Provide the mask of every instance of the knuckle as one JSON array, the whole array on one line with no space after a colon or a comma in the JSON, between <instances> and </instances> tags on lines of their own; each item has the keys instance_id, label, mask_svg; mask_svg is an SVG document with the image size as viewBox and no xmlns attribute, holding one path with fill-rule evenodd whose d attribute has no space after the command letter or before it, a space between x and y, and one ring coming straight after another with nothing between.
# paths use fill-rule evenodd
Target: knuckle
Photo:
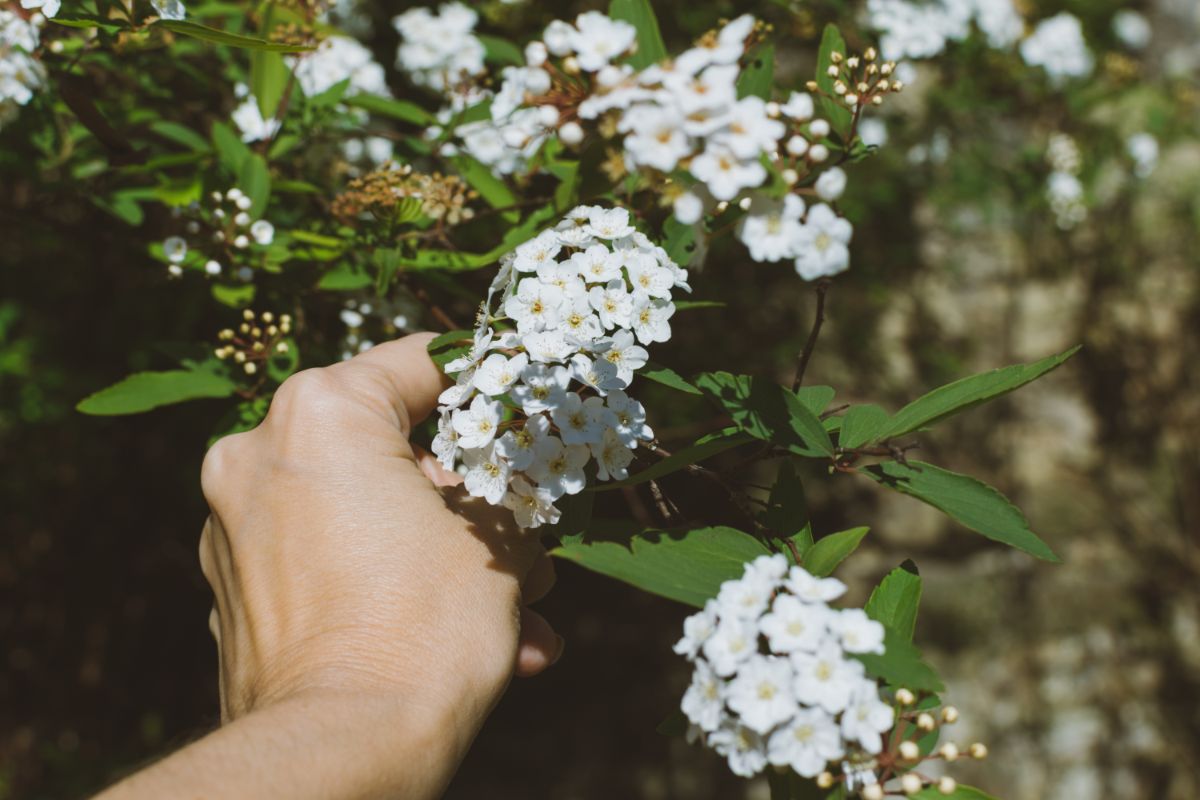
<instances>
[{"instance_id":1,"label":"knuckle","mask_svg":"<svg viewBox=\"0 0 1200 800\"><path fill-rule=\"evenodd\" d=\"M250 431L226 436L217 441L207 452L202 463L200 476L202 493L211 506L219 502L225 494L225 487L230 484L230 474L240 462L250 436Z\"/></svg>"},{"instance_id":2,"label":"knuckle","mask_svg":"<svg viewBox=\"0 0 1200 800\"><path fill-rule=\"evenodd\" d=\"M309 424L321 421L334 421L344 413L345 401L343 389L329 368L312 368L297 373L288 378L275 393L268 415L268 420Z\"/></svg>"}]
</instances>

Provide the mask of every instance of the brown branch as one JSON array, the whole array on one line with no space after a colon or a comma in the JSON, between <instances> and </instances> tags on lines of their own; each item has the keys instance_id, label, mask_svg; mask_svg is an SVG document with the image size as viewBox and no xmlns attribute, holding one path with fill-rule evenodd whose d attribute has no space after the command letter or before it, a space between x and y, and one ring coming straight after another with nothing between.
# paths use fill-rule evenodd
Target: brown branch
<instances>
[{"instance_id":1,"label":"brown branch","mask_svg":"<svg viewBox=\"0 0 1200 800\"><path fill-rule=\"evenodd\" d=\"M824 311L826 295L831 285L831 281L827 278L822 278L816 283L817 301L814 323L802 352L799 357L796 374L792 386L793 392L798 391L801 385L824 321L825 315Z\"/></svg>"}]
</instances>

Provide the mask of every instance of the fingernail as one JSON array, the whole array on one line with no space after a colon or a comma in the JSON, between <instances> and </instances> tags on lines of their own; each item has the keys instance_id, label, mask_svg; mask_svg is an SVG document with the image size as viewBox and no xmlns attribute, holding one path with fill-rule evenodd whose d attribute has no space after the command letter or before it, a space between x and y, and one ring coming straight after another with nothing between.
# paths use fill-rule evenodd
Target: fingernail
<instances>
[{"instance_id":1,"label":"fingernail","mask_svg":"<svg viewBox=\"0 0 1200 800\"><path fill-rule=\"evenodd\" d=\"M561 635L556 635L556 649L555 654L551 662L551 665L556 664L562 656L565 649L566 641Z\"/></svg>"}]
</instances>

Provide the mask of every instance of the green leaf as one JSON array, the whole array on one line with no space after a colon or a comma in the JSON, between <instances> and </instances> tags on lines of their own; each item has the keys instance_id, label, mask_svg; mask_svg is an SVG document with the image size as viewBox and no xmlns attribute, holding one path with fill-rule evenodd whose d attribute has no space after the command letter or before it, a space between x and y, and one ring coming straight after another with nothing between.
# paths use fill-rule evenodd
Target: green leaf
<instances>
[{"instance_id":1,"label":"green leaf","mask_svg":"<svg viewBox=\"0 0 1200 800\"><path fill-rule=\"evenodd\" d=\"M182 124L166 120L157 120L150 124L150 129L155 133L165 138L175 142L195 151L206 151L210 149L210 143L201 134Z\"/></svg>"},{"instance_id":2,"label":"green leaf","mask_svg":"<svg viewBox=\"0 0 1200 800\"><path fill-rule=\"evenodd\" d=\"M119 415L139 413L162 406L199 398L222 398L231 396L237 388L236 384L226 376L199 370L172 370L168 371L135 373L116 383L89 396L78 403L76 409L83 413L93 415Z\"/></svg>"},{"instance_id":3,"label":"green leaf","mask_svg":"<svg viewBox=\"0 0 1200 800\"><path fill-rule=\"evenodd\" d=\"M936 672L925 662L919 649L899 633L885 626L884 654L857 654L853 656L863 663L868 674L884 681L897 688L902 687L915 691L941 692L944 687Z\"/></svg>"},{"instance_id":4,"label":"green leaf","mask_svg":"<svg viewBox=\"0 0 1200 800\"><path fill-rule=\"evenodd\" d=\"M347 242L339 238L302 230L295 230L290 232L291 239L305 243L311 244L326 248L335 249L342 249L347 246Z\"/></svg>"},{"instance_id":5,"label":"green leaf","mask_svg":"<svg viewBox=\"0 0 1200 800\"><path fill-rule=\"evenodd\" d=\"M913 796L914 800L997 800L994 797L978 789L960 784L955 791L948 795L940 793L935 786L928 786Z\"/></svg>"},{"instance_id":6,"label":"green leaf","mask_svg":"<svg viewBox=\"0 0 1200 800\"><path fill-rule=\"evenodd\" d=\"M233 176L240 176L241 170L244 163L251 155L251 150L229 126L222 122L214 122L211 129L211 139L220 164Z\"/></svg>"},{"instance_id":7,"label":"green leaf","mask_svg":"<svg viewBox=\"0 0 1200 800\"><path fill-rule=\"evenodd\" d=\"M673 215L664 222L664 234L665 238L663 246L671 260L680 265L689 265L697 249L697 226L685 224L678 221ZM677 309L681 305L677 303Z\"/></svg>"},{"instance_id":8,"label":"green leaf","mask_svg":"<svg viewBox=\"0 0 1200 800\"><path fill-rule=\"evenodd\" d=\"M1024 515L997 490L974 478L948 471L924 462L910 461L907 466L893 461L867 467L858 471L884 486L916 498L940 510L960 523L990 539L1009 545L1038 558L1054 562L1060 560L1046 544L1031 530Z\"/></svg>"},{"instance_id":9,"label":"green leaf","mask_svg":"<svg viewBox=\"0 0 1200 800\"><path fill-rule=\"evenodd\" d=\"M880 438L892 438L930 426L947 417L1008 393L1029 383L1057 368L1071 358L1081 348L1077 346L1059 354L1025 365L1016 365L983 373L959 380L934 390L909 404L896 413Z\"/></svg>"},{"instance_id":10,"label":"green leaf","mask_svg":"<svg viewBox=\"0 0 1200 800\"><path fill-rule=\"evenodd\" d=\"M813 547L813 533L803 486L791 460L786 460L782 463L768 499L768 504L762 515L763 522L768 528L790 540L802 558Z\"/></svg>"},{"instance_id":11,"label":"green leaf","mask_svg":"<svg viewBox=\"0 0 1200 800\"><path fill-rule=\"evenodd\" d=\"M775 54L774 46L770 44L760 44L751 51L748 57L748 63L739 76L736 85L738 97L756 96L766 100L770 99L773 82Z\"/></svg>"},{"instance_id":12,"label":"green leaf","mask_svg":"<svg viewBox=\"0 0 1200 800\"><path fill-rule=\"evenodd\" d=\"M244 160L239 171L238 183L239 187L251 201L251 206L248 212L253 218L260 218L265 212L270 195L271 180L269 170L265 159L260 155L254 153Z\"/></svg>"},{"instance_id":13,"label":"green leaf","mask_svg":"<svg viewBox=\"0 0 1200 800\"><path fill-rule=\"evenodd\" d=\"M55 24L79 29L100 28L111 32L130 27L127 23L121 20L104 17L99 15L83 13L69 14L59 14L48 20Z\"/></svg>"},{"instance_id":14,"label":"green leaf","mask_svg":"<svg viewBox=\"0 0 1200 800\"><path fill-rule=\"evenodd\" d=\"M427 350L431 358L439 368L443 368L448 363L468 351L472 347L474 332L469 330L456 330L441 334L430 341L427 346Z\"/></svg>"},{"instance_id":15,"label":"green leaf","mask_svg":"<svg viewBox=\"0 0 1200 800\"><path fill-rule=\"evenodd\" d=\"M508 208L500 215L506 222L516 222L519 218L519 210L512 207L518 203L517 198L505 180L491 169L469 155L461 154L450 159L463 179L478 192L481 198L493 208Z\"/></svg>"},{"instance_id":16,"label":"green leaf","mask_svg":"<svg viewBox=\"0 0 1200 800\"><path fill-rule=\"evenodd\" d=\"M710 308L722 308L727 307L727 303L721 301L701 300L681 300L675 301L676 311L703 309Z\"/></svg>"},{"instance_id":17,"label":"green leaf","mask_svg":"<svg viewBox=\"0 0 1200 800\"><path fill-rule=\"evenodd\" d=\"M658 63L667 57L667 50L661 34L656 16L648 0L612 0L609 7L609 17L631 23L637 31L637 51L627 59L627 63L639 70Z\"/></svg>"},{"instance_id":18,"label":"green leaf","mask_svg":"<svg viewBox=\"0 0 1200 800\"><path fill-rule=\"evenodd\" d=\"M344 99L345 104L363 109L375 114L422 126L429 125L436 121L434 116L430 112L418 105L409 101L386 98L360 93Z\"/></svg>"},{"instance_id":19,"label":"green leaf","mask_svg":"<svg viewBox=\"0 0 1200 800\"><path fill-rule=\"evenodd\" d=\"M821 385L801 387L796 394L802 405L806 408L815 416L819 416L828 406L835 396L835 391L833 387Z\"/></svg>"},{"instance_id":20,"label":"green leaf","mask_svg":"<svg viewBox=\"0 0 1200 800\"><path fill-rule=\"evenodd\" d=\"M486 60L499 65L505 65L524 66L525 59L521 49L511 42L500 37L484 34L474 34L484 47Z\"/></svg>"},{"instance_id":21,"label":"green leaf","mask_svg":"<svg viewBox=\"0 0 1200 800\"><path fill-rule=\"evenodd\" d=\"M289 80L290 70L280 53L259 50L252 53L250 57L251 72L250 77L250 88L263 118L268 121L275 116Z\"/></svg>"},{"instance_id":22,"label":"green leaf","mask_svg":"<svg viewBox=\"0 0 1200 800\"><path fill-rule=\"evenodd\" d=\"M705 436L692 445L677 451L643 471L634 474L623 480L595 484L587 490L598 492L612 490L639 484L660 478L750 441L749 437L732 428Z\"/></svg>"},{"instance_id":23,"label":"green leaf","mask_svg":"<svg viewBox=\"0 0 1200 800\"><path fill-rule=\"evenodd\" d=\"M834 451L830 438L815 415L802 404L795 393L764 378L730 374L725 371L699 374L694 382L697 387L714 397L723 408L729 412L737 425L752 436L785 448L799 454L813 457L832 456Z\"/></svg>"},{"instance_id":24,"label":"green leaf","mask_svg":"<svg viewBox=\"0 0 1200 800\"><path fill-rule=\"evenodd\" d=\"M246 308L252 303L256 293L256 288L254 284L248 284L232 286L215 282L210 289L215 301L232 308Z\"/></svg>"},{"instance_id":25,"label":"green leaf","mask_svg":"<svg viewBox=\"0 0 1200 800\"><path fill-rule=\"evenodd\" d=\"M662 384L688 394L701 395L701 391L672 369L650 361L638 374L649 380Z\"/></svg>"},{"instance_id":26,"label":"green leaf","mask_svg":"<svg viewBox=\"0 0 1200 800\"><path fill-rule=\"evenodd\" d=\"M342 262L321 277L316 285L318 289L336 291L346 291L367 288L374 284L374 278L365 271L357 269L349 262Z\"/></svg>"},{"instance_id":27,"label":"green leaf","mask_svg":"<svg viewBox=\"0 0 1200 800\"><path fill-rule=\"evenodd\" d=\"M289 348L284 352L273 351L267 359L267 372L271 379L281 383L298 369L300 361L300 355L299 350L294 339L289 338L285 341Z\"/></svg>"},{"instance_id":28,"label":"green leaf","mask_svg":"<svg viewBox=\"0 0 1200 800\"><path fill-rule=\"evenodd\" d=\"M314 49L308 46L270 42L259 38L236 34L183 20L169 20L161 19L152 27L161 27L183 35L210 42L239 48L280 53L293 53L304 52Z\"/></svg>"},{"instance_id":29,"label":"green leaf","mask_svg":"<svg viewBox=\"0 0 1200 800\"><path fill-rule=\"evenodd\" d=\"M580 162L576 160L570 161L557 161L547 166L547 169L559 179L559 185L555 188L554 199L554 206L559 212L564 212L577 203L579 189L581 181Z\"/></svg>"},{"instance_id":30,"label":"green leaf","mask_svg":"<svg viewBox=\"0 0 1200 800\"><path fill-rule=\"evenodd\" d=\"M851 406L842 419L839 438L839 447L846 449L856 448L883 438L881 434L887 430L892 417L882 408L873 404Z\"/></svg>"},{"instance_id":31,"label":"green leaf","mask_svg":"<svg viewBox=\"0 0 1200 800\"><path fill-rule=\"evenodd\" d=\"M858 527L827 535L817 540L804 556L802 564L805 570L818 577L824 577L830 575L838 565L856 549L870 529L866 527Z\"/></svg>"},{"instance_id":32,"label":"green leaf","mask_svg":"<svg viewBox=\"0 0 1200 800\"><path fill-rule=\"evenodd\" d=\"M843 104L839 102L833 88L836 80L828 75L827 70L832 63L831 53L838 52L843 56L847 55L846 42L835 24L830 23L825 26L820 45L817 66L816 82L823 93L815 96L824 117L830 122L833 129L844 138L848 135L852 122L852 114Z\"/></svg>"},{"instance_id":33,"label":"green leaf","mask_svg":"<svg viewBox=\"0 0 1200 800\"><path fill-rule=\"evenodd\" d=\"M759 541L744 532L729 527L713 527L686 531L645 531L632 537L628 545L609 541L584 542L579 539L565 540L562 545L550 551L551 555L575 562L588 569L625 582L645 591L698 607L716 595L723 582L741 577L745 563L769 552Z\"/></svg>"},{"instance_id":34,"label":"green leaf","mask_svg":"<svg viewBox=\"0 0 1200 800\"><path fill-rule=\"evenodd\" d=\"M907 562L889 573L873 591L865 607L867 615L911 642L914 634L918 609L922 593L922 581L911 562Z\"/></svg>"}]
</instances>

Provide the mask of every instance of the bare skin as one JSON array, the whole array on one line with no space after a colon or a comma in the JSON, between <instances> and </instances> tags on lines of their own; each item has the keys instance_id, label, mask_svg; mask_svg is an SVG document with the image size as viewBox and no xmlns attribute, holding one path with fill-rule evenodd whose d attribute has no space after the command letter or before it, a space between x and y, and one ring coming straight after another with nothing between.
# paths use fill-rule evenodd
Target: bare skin
<instances>
[{"instance_id":1,"label":"bare skin","mask_svg":"<svg viewBox=\"0 0 1200 800\"><path fill-rule=\"evenodd\" d=\"M431 798L441 795L474 737L513 675L535 675L559 656L563 644L543 618L524 606L550 591L554 571L536 539L516 529L509 514L467 496L456 477L408 442L412 426L432 412L444 378L424 351L430 335L420 334L377 347L345 363L296 375L282 386L260 428L223 439L207 454L201 484L212 511L199 543L201 567L216 596L210 624L219 648L222 727L102 793L103 800L182 798L273 798L339 800L375 798Z\"/></svg>"}]
</instances>

